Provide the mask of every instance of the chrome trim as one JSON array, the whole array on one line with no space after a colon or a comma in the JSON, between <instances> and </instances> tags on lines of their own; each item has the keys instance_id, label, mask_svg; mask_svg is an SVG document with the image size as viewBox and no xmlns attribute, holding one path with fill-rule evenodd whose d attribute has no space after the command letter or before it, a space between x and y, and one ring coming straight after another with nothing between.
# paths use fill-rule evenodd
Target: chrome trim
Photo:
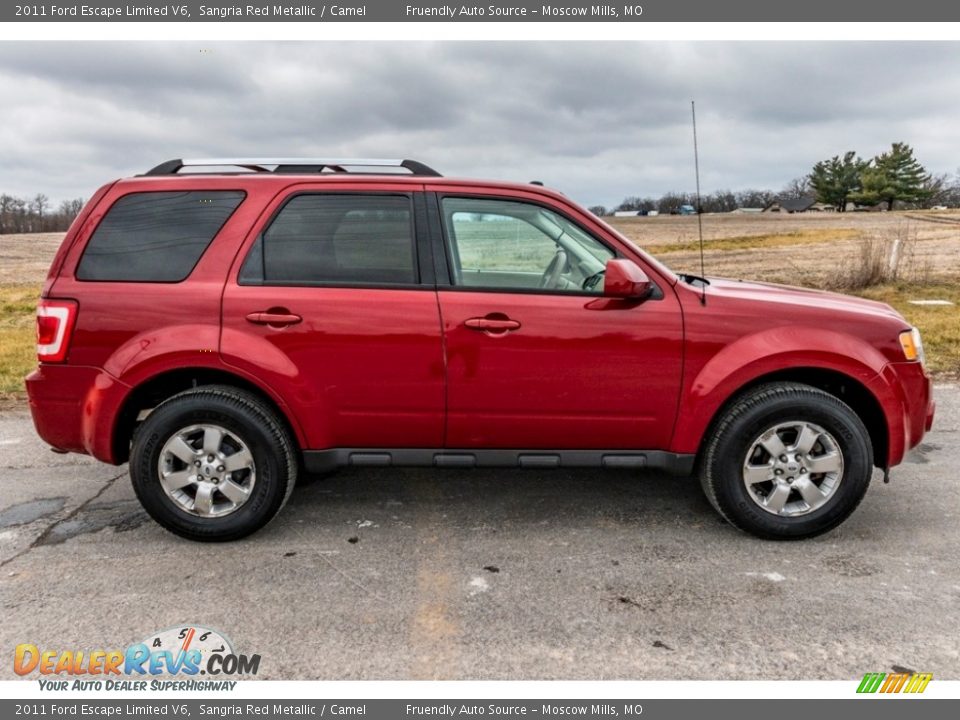
<instances>
[{"instance_id":1,"label":"chrome trim","mask_svg":"<svg viewBox=\"0 0 960 720\"><path fill-rule=\"evenodd\" d=\"M196 166L236 166L240 167L253 166L299 165L310 166L320 165L333 166L341 165L360 167L403 167L404 159L339 158L305 158L299 157L289 158L262 158L198 158L184 159L180 161L183 167Z\"/></svg>"}]
</instances>

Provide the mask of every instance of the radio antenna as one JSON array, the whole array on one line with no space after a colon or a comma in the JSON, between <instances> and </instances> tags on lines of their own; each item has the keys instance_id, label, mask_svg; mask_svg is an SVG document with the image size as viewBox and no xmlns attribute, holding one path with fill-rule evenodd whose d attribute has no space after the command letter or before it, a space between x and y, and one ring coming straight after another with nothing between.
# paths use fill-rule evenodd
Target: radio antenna
<instances>
[{"instance_id":1,"label":"radio antenna","mask_svg":"<svg viewBox=\"0 0 960 720\"><path fill-rule=\"evenodd\" d=\"M704 253L704 242L702 224L702 212L700 182L697 133L695 105L695 101L691 100L692 121L695 167L696 187L696 211L698 222L701 274L702 287L701 300L702 305L706 305L706 283Z\"/></svg>"}]
</instances>

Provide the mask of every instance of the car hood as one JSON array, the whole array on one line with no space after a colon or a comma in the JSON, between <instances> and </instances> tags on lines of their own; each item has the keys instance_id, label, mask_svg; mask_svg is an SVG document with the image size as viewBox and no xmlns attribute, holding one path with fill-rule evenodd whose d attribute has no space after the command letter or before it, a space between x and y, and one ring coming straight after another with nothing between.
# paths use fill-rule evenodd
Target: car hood
<instances>
[{"instance_id":1,"label":"car hood","mask_svg":"<svg viewBox=\"0 0 960 720\"><path fill-rule=\"evenodd\" d=\"M744 281L733 279L710 277L707 292L708 303L711 293L755 302L768 302L802 306L807 308L814 307L828 311L835 311L896 318L903 321L902 316L889 305L881 302L821 290L768 283Z\"/></svg>"}]
</instances>

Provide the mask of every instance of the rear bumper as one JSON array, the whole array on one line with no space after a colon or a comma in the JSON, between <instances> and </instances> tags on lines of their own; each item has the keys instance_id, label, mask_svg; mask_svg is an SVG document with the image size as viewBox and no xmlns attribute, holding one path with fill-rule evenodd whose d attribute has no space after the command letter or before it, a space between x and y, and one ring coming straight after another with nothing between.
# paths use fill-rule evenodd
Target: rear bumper
<instances>
[{"instance_id":1,"label":"rear bumper","mask_svg":"<svg viewBox=\"0 0 960 720\"><path fill-rule=\"evenodd\" d=\"M932 392L932 384L921 364L914 362L889 363L881 374L884 381L896 394L898 408L886 408L890 433L890 439L888 457L888 468L901 463L906 452L919 444L925 433L932 428L936 408Z\"/></svg>"},{"instance_id":2,"label":"rear bumper","mask_svg":"<svg viewBox=\"0 0 960 720\"><path fill-rule=\"evenodd\" d=\"M112 445L113 422L118 408L113 406L125 393L127 387L100 368L52 364L42 364L25 379L32 419L39 436L55 449L92 455L103 462L115 463Z\"/></svg>"}]
</instances>

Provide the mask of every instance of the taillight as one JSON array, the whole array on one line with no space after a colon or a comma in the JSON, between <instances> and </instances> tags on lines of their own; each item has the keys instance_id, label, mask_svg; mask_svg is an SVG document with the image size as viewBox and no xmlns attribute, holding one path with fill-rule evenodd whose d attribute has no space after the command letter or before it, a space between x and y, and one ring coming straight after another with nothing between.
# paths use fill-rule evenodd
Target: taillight
<instances>
[{"instance_id":1,"label":"taillight","mask_svg":"<svg viewBox=\"0 0 960 720\"><path fill-rule=\"evenodd\" d=\"M37 354L39 362L55 363L64 361L68 350L70 339L76 318L78 306L76 302L71 300L62 300L40 299L37 310Z\"/></svg>"}]
</instances>

